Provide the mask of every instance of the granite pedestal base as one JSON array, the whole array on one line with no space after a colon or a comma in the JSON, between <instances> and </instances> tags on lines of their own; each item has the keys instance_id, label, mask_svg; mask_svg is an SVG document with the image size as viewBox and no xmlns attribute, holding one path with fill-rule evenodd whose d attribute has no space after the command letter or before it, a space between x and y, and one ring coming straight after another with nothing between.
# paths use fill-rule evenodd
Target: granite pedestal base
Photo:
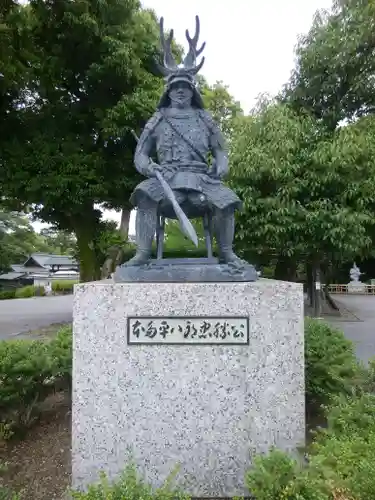
<instances>
[{"instance_id":1,"label":"granite pedestal base","mask_svg":"<svg viewBox=\"0 0 375 500\"><path fill-rule=\"evenodd\" d=\"M348 293L357 294L362 294L366 293L366 286L364 283L357 281L359 282L353 282L353 281L348 284Z\"/></svg>"},{"instance_id":2,"label":"granite pedestal base","mask_svg":"<svg viewBox=\"0 0 375 500\"><path fill-rule=\"evenodd\" d=\"M133 459L146 480L156 486L161 485L170 472L179 464L178 484L187 492L198 497L228 497L247 494L244 484L244 475L250 466L255 453L265 452L272 446L292 451L304 443L304 384L303 289L299 284L260 279L251 283L131 283L117 284L100 282L75 286L74 303L74 332L72 458L73 487L83 489L98 478L99 471L103 470L112 478L116 477L129 459ZM128 342L128 318L145 316L182 317L249 317L249 345L133 345Z\"/></svg>"}]
</instances>

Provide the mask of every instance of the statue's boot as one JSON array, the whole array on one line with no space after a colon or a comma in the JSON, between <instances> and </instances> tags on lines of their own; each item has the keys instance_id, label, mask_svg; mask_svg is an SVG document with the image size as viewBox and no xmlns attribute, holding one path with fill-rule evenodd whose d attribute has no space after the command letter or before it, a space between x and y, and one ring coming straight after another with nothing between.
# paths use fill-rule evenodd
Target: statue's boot
<instances>
[{"instance_id":1,"label":"statue's boot","mask_svg":"<svg viewBox=\"0 0 375 500\"><path fill-rule=\"evenodd\" d=\"M244 262L233 252L233 244L235 225L234 209L223 210L217 211L214 222L216 239L218 244L219 258L220 263L240 265Z\"/></svg>"},{"instance_id":2,"label":"statue's boot","mask_svg":"<svg viewBox=\"0 0 375 500\"><path fill-rule=\"evenodd\" d=\"M152 244L156 230L157 220L157 215L156 204L155 207L138 208L136 214L136 240L137 250L135 256L122 265L127 266L139 266L147 264L150 261L151 257Z\"/></svg>"}]
</instances>

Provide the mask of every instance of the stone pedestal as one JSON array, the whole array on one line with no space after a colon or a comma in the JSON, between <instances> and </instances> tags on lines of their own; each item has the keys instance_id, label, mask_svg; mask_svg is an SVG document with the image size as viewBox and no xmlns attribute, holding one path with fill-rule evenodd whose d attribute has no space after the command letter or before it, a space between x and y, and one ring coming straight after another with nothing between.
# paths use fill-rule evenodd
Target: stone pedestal
<instances>
[{"instance_id":1,"label":"stone pedestal","mask_svg":"<svg viewBox=\"0 0 375 500\"><path fill-rule=\"evenodd\" d=\"M263 279L250 283L94 283L75 286L74 314L73 415L72 433L73 487L82 489L95 480L102 468L112 479L119 473L129 458L133 458L141 474L155 486L160 485L176 465L181 465L177 479L182 488L196 497L223 497L245 494L244 476L254 454L267 451L272 445L285 450L293 450L304 442L304 381L303 294L302 285ZM241 323L249 336L220 344L217 336L204 340L211 344L136 344L134 322L143 317L169 317L174 326L178 325L178 317L190 318L191 325L208 318L234 318L234 324Z\"/></svg>"},{"instance_id":2,"label":"stone pedestal","mask_svg":"<svg viewBox=\"0 0 375 500\"><path fill-rule=\"evenodd\" d=\"M113 276L115 283L134 282L156 283L167 282L185 283L188 282L212 282L216 283L225 282L250 282L258 280L258 274L254 266L242 260L236 264L220 264L217 258L184 258L182 259L168 259L152 260L147 264L143 266L133 266L127 267L126 265L118 266Z\"/></svg>"},{"instance_id":3,"label":"stone pedestal","mask_svg":"<svg viewBox=\"0 0 375 500\"><path fill-rule=\"evenodd\" d=\"M348 293L355 294L362 294L366 293L366 285L363 283L359 281L351 281L348 285Z\"/></svg>"}]
</instances>

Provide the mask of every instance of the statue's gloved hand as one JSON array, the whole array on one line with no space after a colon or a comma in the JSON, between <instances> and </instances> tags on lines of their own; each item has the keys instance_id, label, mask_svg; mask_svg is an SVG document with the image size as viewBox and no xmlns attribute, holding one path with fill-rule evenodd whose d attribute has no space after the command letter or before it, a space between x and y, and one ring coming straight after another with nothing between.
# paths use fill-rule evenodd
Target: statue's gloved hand
<instances>
[{"instance_id":1,"label":"statue's gloved hand","mask_svg":"<svg viewBox=\"0 0 375 500\"><path fill-rule=\"evenodd\" d=\"M155 177L156 175L156 171L162 172L162 168L159 164L150 161L148 166L147 169L147 176L150 177Z\"/></svg>"}]
</instances>

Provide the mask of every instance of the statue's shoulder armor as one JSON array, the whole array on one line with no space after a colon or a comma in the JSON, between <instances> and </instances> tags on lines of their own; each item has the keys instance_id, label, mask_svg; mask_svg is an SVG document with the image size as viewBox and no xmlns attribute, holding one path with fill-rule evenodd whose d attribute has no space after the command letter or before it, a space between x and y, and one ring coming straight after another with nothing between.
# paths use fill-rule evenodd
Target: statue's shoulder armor
<instances>
[{"instance_id":1,"label":"statue's shoulder armor","mask_svg":"<svg viewBox=\"0 0 375 500\"><path fill-rule=\"evenodd\" d=\"M158 111L154 113L154 114L147 122L142 132L139 140L137 145L136 154L142 151L146 144L149 144L150 140L151 137L159 122L161 121L162 117L161 113Z\"/></svg>"},{"instance_id":2,"label":"statue's shoulder armor","mask_svg":"<svg viewBox=\"0 0 375 500\"><path fill-rule=\"evenodd\" d=\"M211 113L204 109L200 109L199 108L198 113L201 119L206 125L213 134L218 128L218 126L211 114Z\"/></svg>"},{"instance_id":3,"label":"statue's shoulder armor","mask_svg":"<svg viewBox=\"0 0 375 500\"><path fill-rule=\"evenodd\" d=\"M219 145L224 148L226 147L226 143L224 138L220 130L219 126L211 114L211 113L203 109L198 110L200 118L203 121L210 132L210 135L214 143L216 142Z\"/></svg>"},{"instance_id":4,"label":"statue's shoulder armor","mask_svg":"<svg viewBox=\"0 0 375 500\"><path fill-rule=\"evenodd\" d=\"M162 119L163 117L161 112L160 111L156 111L153 115L148 121L145 126L142 134L147 135L152 134L158 124Z\"/></svg>"}]
</instances>

